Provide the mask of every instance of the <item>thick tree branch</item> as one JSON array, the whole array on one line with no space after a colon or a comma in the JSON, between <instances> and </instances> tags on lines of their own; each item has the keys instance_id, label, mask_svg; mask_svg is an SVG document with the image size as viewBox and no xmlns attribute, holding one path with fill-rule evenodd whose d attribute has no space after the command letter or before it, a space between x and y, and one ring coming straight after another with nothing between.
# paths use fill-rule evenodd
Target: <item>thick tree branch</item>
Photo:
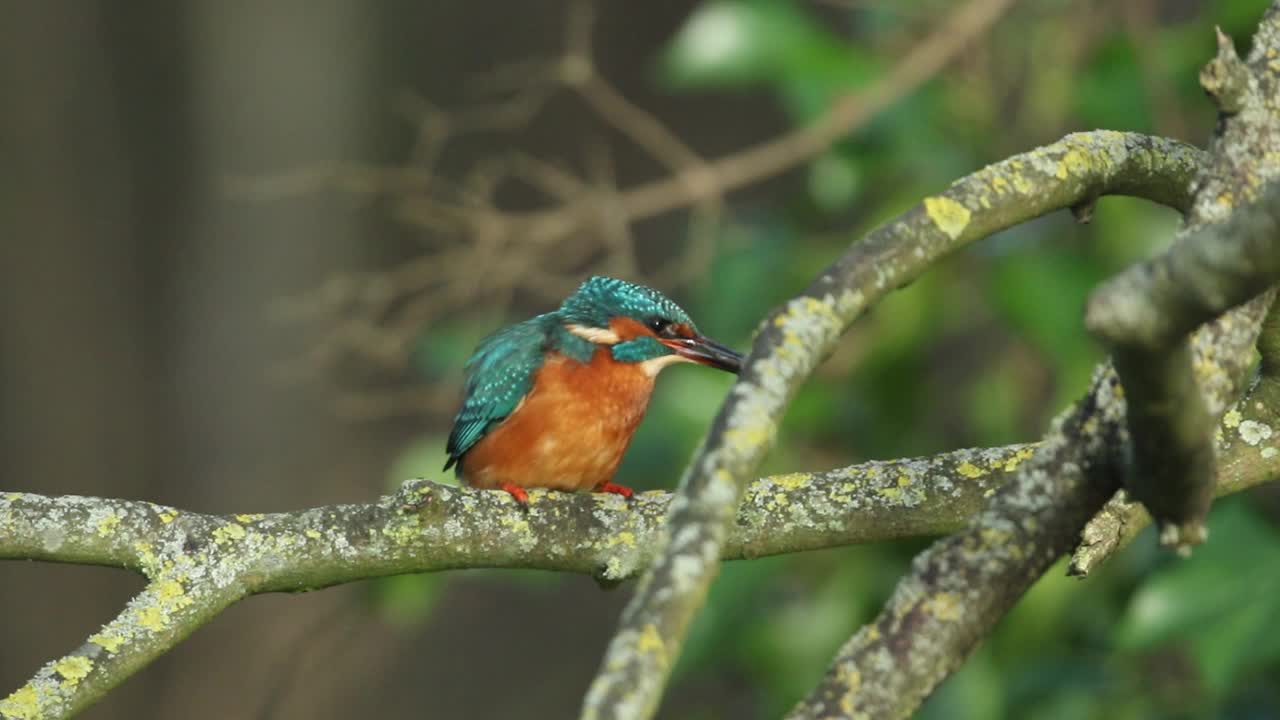
<instances>
[{"instance_id":1,"label":"thick tree branch","mask_svg":"<svg viewBox=\"0 0 1280 720\"><path fill-rule=\"evenodd\" d=\"M530 506L522 511L504 494L415 480L374 504L327 506L289 513L210 515L139 501L75 496L52 497L22 492L0 492L0 558L121 567L153 579L176 559L196 557L203 563L237 563L231 574L254 577L249 589L255 592L308 589L384 575L468 567L520 567L585 573L612 584L632 577L652 561L655 541L671 503L671 492L643 492L628 503L612 496L530 490ZM937 534L959 527L1033 450L1032 444L958 450L929 457L870 462L830 471L789 473L759 479L748 488L726 548L725 558L756 557L900 537Z\"/></svg>"},{"instance_id":2,"label":"thick tree branch","mask_svg":"<svg viewBox=\"0 0 1280 720\"><path fill-rule=\"evenodd\" d=\"M662 534L663 554L643 580L627 609L584 704L584 718L644 718L653 714L691 618L702 603L717 566L728 527L747 480L774 441L777 423L798 386L833 348L843 330L869 306L894 289L905 286L939 258L974 241L1037 216L1109 194L1137 195L1184 210L1190 203L1189 183L1200 162L1200 152L1180 143L1131 134L1098 132L1077 134L978 171L870 233L825 271L804 293L773 314L758 332L750 358L686 475L671 508L670 532Z\"/></svg>"},{"instance_id":3,"label":"thick tree branch","mask_svg":"<svg viewBox=\"0 0 1280 720\"><path fill-rule=\"evenodd\" d=\"M122 567L146 576L150 583L122 613L80 647L44 667L30 682L0 702L0 718L65 718L90 704L240 598L259 592L304 590L383 575L467 567L520 567L588 573L609 584L632 577L652 562L657 537L671 500L670 493L644 493L629 505L610 498L534 492L528 514L515 509L502 493L470 490L412 480L397 493L371 505L334 506L281 514L214 516L138 501L0 492L0 558ZM781 475L757 480L748 489L724 548L724 559L749 558L903 537L936 535L959 530L1035 451L1035 444L964 450L923 458L866 463L832 471ZM1259 445L1231 443L1222 450L1221 493L1233 492L1280 478L1279 431ZM1280 424L1242 403L1242 422L1280 428Z\"/></svg>"},{"instance_id":4,"label":"thick tree branch","mask_svg":"<svg viewBox=\"0 0 1280 720\"><path fill-rule=\"evenodd\" d=\"M1213 395L1202 397L1195 381L1187 335L1197 326L1259 293L1280 280L1280 182L1264 188L1265 179L1280 176L1280 115L1273 106L1278 75L1266 53L1280 50L1266 29L1276 23L1275 8L1261 24L1249 67L1237 57L1231 40L1219 32L1219 55L1207 65L1201 77L1206 90L1220 104L1219 130L1211 145L1211 160L1197 176L1198 191L1187 226L1165 254L1134 266L1100 286L1089 299L1085 325L1110 348L1128 400L1128 426L1134 449L1126 483L1131 496L1144 503L1160 524L1162 544L1184 550L1202 541L1213 488L1214 447L1212 431L1230 399Z\"/></svg>"},{"instance_id":5,"label":"thick tree branch","mask_svg":"<svg viewBox=\"0 0 1280 720\"><path fill-rule=\"evenodd\" d=\"M1114 370L1102 365L1084 398L1058 418L1040 446L965 530L940 540L914 560L911 573L902 580L880 615L842 647L827 674L812 694L793 710L791 718L908 717L941 680L955 670L1029 587L1076 542L1080 529L1118 488L1120 463L1126 446L1125 405ZM1199 358L1212 382L1234 386L1251 353L1265 305L1256 302L1227 314L1214 323L1220 341ZM1262 409L1271 423L1279 421L1273 406Z\"/></svg>"},{"instance_id":6,"label":"thick tree branch","mask_svg":"<svg viewBox=\"0 0 1280 720\"><path fill-rule=\"evenodd\" d=\"M73 652L45 666L30 682L0 702L0 718L68 718L176 644L231 603L256 592L306 590L369 577L466 567L527 567L587 573L611 584L632 576L652 561L656 541L672 500L669 493L645 493L629 504L616 497L532 491L528 511L518 510L504 493L471 490L413 480L376 504L323 507L291 513L212 516L144 502L81 497L51 497L19 492L0 493L0 557L123 567L144 574L150 583L117 618ZM1031 451L1026 445L961 451L928 458L870 463L828 472L791 474L762 479L751 486L725 551L727 558L752 557L910 535L943 533L961 524Z\"/></svg>"}]
</instances>

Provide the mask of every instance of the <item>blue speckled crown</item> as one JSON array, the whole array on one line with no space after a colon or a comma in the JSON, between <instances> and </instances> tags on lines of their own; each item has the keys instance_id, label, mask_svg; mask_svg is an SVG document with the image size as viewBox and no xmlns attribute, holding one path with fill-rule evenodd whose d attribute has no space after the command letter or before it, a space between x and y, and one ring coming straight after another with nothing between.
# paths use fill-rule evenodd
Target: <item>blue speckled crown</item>
<instances>
[{"instance_id":1,"label":"blue speckled crown","mask_svg":"<svg viewBox=\"0 0 1280 720\"><path fill-rule=\"evenodd\" d=\"M693 327L693 323L685 311L664 295L653 289L614 278L594 276L587 280L570 296L563 302L558 313L569 323L601 328L608 327L609 320L614 317L627 317L642 322L655 317L675 323L685 323Z\"/></svg>"}]
</instances>

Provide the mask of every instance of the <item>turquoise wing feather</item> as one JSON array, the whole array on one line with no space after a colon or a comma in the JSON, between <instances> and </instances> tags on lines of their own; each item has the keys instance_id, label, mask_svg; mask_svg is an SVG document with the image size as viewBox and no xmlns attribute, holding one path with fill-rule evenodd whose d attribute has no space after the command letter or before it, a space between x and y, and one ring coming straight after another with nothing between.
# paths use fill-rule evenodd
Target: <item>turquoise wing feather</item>
<instances>
[{"instance_id":1,"label":"turquoise wing feather","mask_svg":"<svg viewBox=\"0 0 1280 720\"><path fill-rule=\"evenodd\" d=\"M449 457L444 469L449 469L490 430L513 412L533 386L534 375L541 366L549 344L550 315L541 315L494 333L482 341L466 366L467 375L462 408L455 419L447 445Z\"/></svg>"}]
</instances>

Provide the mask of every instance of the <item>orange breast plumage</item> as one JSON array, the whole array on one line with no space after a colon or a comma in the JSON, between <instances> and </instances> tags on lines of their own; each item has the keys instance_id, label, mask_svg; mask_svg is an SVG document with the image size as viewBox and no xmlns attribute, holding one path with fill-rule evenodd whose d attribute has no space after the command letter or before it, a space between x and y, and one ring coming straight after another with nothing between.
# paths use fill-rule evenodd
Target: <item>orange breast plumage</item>
<instances>
[{"instance_id":1,"label":"orange breast plumage","mask_svg":"<svg viewBox=\"0 0 1280 720\"><path fill-rule=\"evenodd\" d=\"M523 487L543 487L564 490L587 490L611 481L646 409L655 379L637 364L615 362L608 349L601 346L585 364L557 353L549 356L534 377L533 388L513 412L475 444L461 460L462 480L477 488L497 488L507 484Z\"/></svg>"}]
</instances>

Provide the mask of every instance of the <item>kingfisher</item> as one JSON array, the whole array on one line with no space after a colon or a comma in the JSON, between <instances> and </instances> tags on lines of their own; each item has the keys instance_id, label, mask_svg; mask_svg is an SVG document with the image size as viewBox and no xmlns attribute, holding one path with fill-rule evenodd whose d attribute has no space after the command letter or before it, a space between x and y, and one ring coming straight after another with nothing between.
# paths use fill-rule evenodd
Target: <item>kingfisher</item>
<instances>
[{"instance_id":1,"label":"kingfisher","mask_svg":"<svg viewBox=\"0 0 1280 720\"><path fill-rule=\"evenodd\" d=\"M596 276L586 280L555 310L508 327L483 339L467 363L463 402L447 442L448 460L443 469L453 468L461 481L473 487L506 490L522 507L528 504L527 488L536 487L567 491L589 490L632 497L632 489L611 481L645 412L659 371L670 365L688 361L738 374L743 363L741 354L700 334L689 315L669 298L651 288L613 278Z\"/></svg>"}]
</instances>

